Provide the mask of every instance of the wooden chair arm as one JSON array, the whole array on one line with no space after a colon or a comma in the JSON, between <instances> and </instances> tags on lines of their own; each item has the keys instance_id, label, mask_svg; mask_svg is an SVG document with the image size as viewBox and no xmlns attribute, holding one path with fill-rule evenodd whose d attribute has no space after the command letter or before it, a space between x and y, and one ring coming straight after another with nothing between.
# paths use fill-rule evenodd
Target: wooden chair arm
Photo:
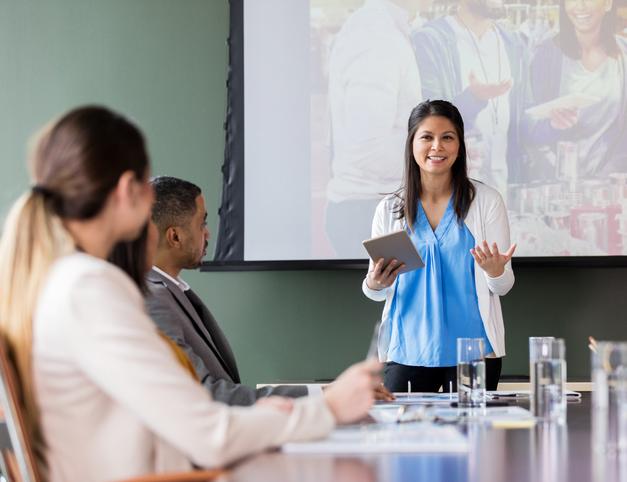
<instances>
[{"instance_id":1,"label":"wooden chair arm","mask_svg":"<svg viewBox=\"0 0 627 482\"><path fill-rule=\"evenodd\" d=\"M226 473L224 470L204 470L202 471L195 471L174 473L156 474L146 475L118 482L205 482L214 481Z\"/></svg>"}]
</instances>

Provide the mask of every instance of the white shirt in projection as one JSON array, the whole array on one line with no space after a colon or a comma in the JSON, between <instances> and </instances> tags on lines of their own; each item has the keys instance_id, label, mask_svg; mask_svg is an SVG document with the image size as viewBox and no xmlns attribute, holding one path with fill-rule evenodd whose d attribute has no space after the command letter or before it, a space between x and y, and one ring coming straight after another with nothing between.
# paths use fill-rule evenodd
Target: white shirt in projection
<instances>
[{"instance_id":1,"label":"white shirt in projection","mask_svg":"<svg viewBox=\"0 0 627 482\"><path fill-rule=\"evenodd\" d=\"M332 177L328 186L328 198L334 202L353 200L377 199L385 192L392 192L399 187L404 167L404 148L410 111L421 101L421 83L413 49L409 37L409 13L388 0L367 0L364 5L349 17L334 40L329 61L329 94L332 134Z\"/></svg>"},{"instance_id":2,"label":"white shirt in projection","mask_svg":"<svg viewBox=\"0 0 627 482\"><path fill-rule=\"evenodd\" d=\"M476 149L479 153L481 167L475 177L498 190L502 195L506 197L508 176L507 155L507 140L510 117L510 91L505 94L489 101L486 107L479 112L475 124L477 144L473 146L473 132L466 133L469 150ZM478 82L494 84L511 79L511 68L503 40L495 28L489 29L479 38L452 16L446 18L456 34L459 52L462 89L466 89L469 85L470 74L473 73Z\"/></svg>"},{"instance_id":3,"label":"white shirt in projection","mask_svg":"<svg viewBox=\"0 0 627 482\"><path fill-rule=\"evenodd\" d=\"M564 56L562 63L562 76L560 88L560 95L579 93L587 94L598 99L592 106L581 109L578 115L578 121L569 137L577 140L578 166L578 176L583 177L594 176L599 165L607 153L608 145L603 135L617 119L620 107L622 78L619 60L610 57L594 71L588 70L580 61Z\"/></svg>"}]
</instances>

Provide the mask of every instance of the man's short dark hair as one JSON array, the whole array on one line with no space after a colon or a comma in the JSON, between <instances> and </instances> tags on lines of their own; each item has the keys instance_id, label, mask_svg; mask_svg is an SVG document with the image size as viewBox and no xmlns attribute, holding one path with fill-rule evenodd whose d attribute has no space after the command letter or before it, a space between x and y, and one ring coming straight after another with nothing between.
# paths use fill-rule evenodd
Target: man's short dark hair
<instances>
[{"instance_id":1,"label":"man's short dark hair","mask_svg":"<svg viewBox=\"0 0 627 482\"><path fill-rule=\"evenodd\" d=\"M155 195L155 202L152 209L152 218L161 233L165 232L170 226L180 226L186 224L196 211L196 199L202 192L198 186L190 182L177 178L166 176L160 176L152 179L151 183L154 189Z\"/></svg>"}]
</instances>

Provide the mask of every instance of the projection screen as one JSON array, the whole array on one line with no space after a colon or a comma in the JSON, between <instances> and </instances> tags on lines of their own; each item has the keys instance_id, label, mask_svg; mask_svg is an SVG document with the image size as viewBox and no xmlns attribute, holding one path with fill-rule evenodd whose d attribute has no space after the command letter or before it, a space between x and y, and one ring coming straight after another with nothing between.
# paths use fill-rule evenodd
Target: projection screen
<instances>
[{"instance_id":1,"label":"projection screen","mask_svg":"<svg viewBox=\"0 0 627 482\"><path fill-rule=\"evenodd\" d=\"M361 242L369 237L374 210L381 198L398 190L402 182L408 117L412 108L425 99L448 99L459 108L465 121L469 176L499 190L508 208L512 241L518 244L516 259L596 259L624 263L627 252L627 145L626 8L615 0L525 0L510 3L500 0L232 0L225 174L215 263L295 261L341 263L367 258Z\"/></svg>"}]
</instances>

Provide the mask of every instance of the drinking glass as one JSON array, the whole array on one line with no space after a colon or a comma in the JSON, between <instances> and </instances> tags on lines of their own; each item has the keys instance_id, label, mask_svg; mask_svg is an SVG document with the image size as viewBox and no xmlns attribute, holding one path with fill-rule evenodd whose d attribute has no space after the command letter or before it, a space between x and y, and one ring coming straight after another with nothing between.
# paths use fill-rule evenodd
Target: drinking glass
<instances>
[{"instance_id":1,"label":"drinking glass","mask_svg":"<svg viewBox=\"0 0 627 482\"><path fill-rule=\"evenodd\" d=\"M482 338L457 338L457 371L458 401L459 407L486 407L486 388L485 371L484 348L484 342Z\"/></svg>"},{"instance_id":2,"label":"drinking glass","mask_svg":"<svg viewBox=\"0 0 627 482\"><path fill-rule=\"evenodd\" d=\"M592 400L593 411L592 416L594 449L603 452L613 452L627 448L627 342L597 342L595 349L592 353L591 360L592 371L591 376L593 385Z\"/></svg>"},{"instance_id":3,"label":"drinking glass","mask_svg":"<svg viewBox=\"0 0 627 482\"><path fill-rule=\"evenodd\" d=\"M566 413L566 400L565 387L566 375L565 344L563 339L545 337L541 338L530 339L530 345L531 391L532 395L531 402L532 411L537 418L544 421L553 421L564 422Z\"/></svg>"}]
</instances>

